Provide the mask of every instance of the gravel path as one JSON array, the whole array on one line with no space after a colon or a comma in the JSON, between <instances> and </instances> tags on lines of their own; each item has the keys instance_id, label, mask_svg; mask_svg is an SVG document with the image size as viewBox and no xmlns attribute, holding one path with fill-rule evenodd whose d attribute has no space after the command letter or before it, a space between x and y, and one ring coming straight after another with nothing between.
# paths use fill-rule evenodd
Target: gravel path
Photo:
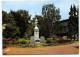
<instances>
[{"instance_id":1,"label":"gravel path","mask_svg":"<svg viewBox=\"0 0 80 57\"><path fill-rule=\"evenodd\" d=\"M3 53L9 55L22 55L29 54L27 55L33 54L31 55L38 54L36 55L41 54L79 54L79 42L76 42L76 43L65 45L61 45L52 47L48 47L36 48L22 48L14 47L10 47L3 49ZM9 50L6 52L4 51Z\"/></svg>"}]
</instances>

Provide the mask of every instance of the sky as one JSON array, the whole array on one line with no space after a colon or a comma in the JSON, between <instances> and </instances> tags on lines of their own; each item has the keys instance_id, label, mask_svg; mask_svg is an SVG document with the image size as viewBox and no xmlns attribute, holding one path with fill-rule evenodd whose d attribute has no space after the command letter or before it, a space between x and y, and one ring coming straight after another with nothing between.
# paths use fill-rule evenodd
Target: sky
<instances>
[{"instance_id":1,"label":"sky","mask_svg":"<svg viewBox=\"0 0 80 57\"><path fill-rule=\"evenodd\" d=\"M69 18L69 14L71 5L75 4L77 7L79 3L78 0L33 0L19 1L4 1L2 0L2 10L7 12L8 14L10 11L11 10L15 11L20 10L27 10L31 16L32 19L35 15L35 11L36 13L36 15L42 15L42 6L45 4L55 4L53 5L57 8L61 8L60 9L61 20L64 20Z\"/></svg>"}]
</instances>

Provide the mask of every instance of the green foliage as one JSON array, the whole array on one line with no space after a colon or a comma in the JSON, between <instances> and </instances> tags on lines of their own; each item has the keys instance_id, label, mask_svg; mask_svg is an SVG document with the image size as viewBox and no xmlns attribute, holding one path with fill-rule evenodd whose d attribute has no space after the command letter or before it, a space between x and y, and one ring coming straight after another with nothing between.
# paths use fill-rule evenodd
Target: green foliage
<instances>
[{"instance_id":1,"label":"green foliage","mask_svg":"<svg viewBox=\"0 0 80 57\"><path fill-rule=\"evenodd\" d=\"M34 29L33 29L35 25L34 22L35 18L39 19L38 20L38 25L40 33L40 36L44 36L45 38L49 37L54 34L54 31L57 31L53 28L55 27L54 24L55 22L59 21L61 17L60 14L60 10L59 9L55 9L57 8L52 4L46 4L48 5L43 5L42 10L42 15L44 16L35 15L37 16L32 19L34 20L30 20L31 18L31 16L28 11L24 10L12 11L12 10L8 13L4 11L2 11L3 25L3 27L5 23L6 24L5 29L4 31L3 29L3 34L4 38L14 37L18 39L18 37L23 38L23 36L26 40L27 36L29 39L31 35L32 36L34 33ZM25 41L22 42L25 43ZM4 27L3 28L4 30Z\"/></svg>"},{"instance_id":2,"label":"green foliage","mask_svg":"<svg viewBox=\"0 0 80 57\"><path fill-rule=\"evenodd\" d=\"M33 34L32 33L30 25L27 30L27 31L26 35L27 33L27 37L29 37Z\"/></svg>"},{"instance_id":3,"label":"green foliage","mask_svg":"<svg viewBox=\"0 0 80 57\"><path fill-rule=\"evenodd\" d=\"M23 10L17 10L19 11L14 12L16 11L11 11L11 14L14 16L16 23L17 21L16 26L20 27L19 28L20 32L19 36L22 37L24 37L24 34L27 29L29 25L30 17L31 17L28 12L29 11Z\"/></svg>"},{"instance_id":4,"label":"green foliage","mask_svg":"<svg viewBox=\"0 0 80 57\"><path fill-rule=\"evenodd\" d=\"M68 27L69 31L68 32L68 36L72 38L72 35L74 35L78 33L78 21L79 17L78 19L79 15L79 9L77 8L76 7L74 4L72 8L72 4L70 10L69 15L70 15L69 20ZM74 39L75 41L75 36Z\"/></svg>"},{"instance_id":5,"label":"green foliage","mask_svg":"<svg viewBox=\"0 0 80 57\"><path fill-rule=\"evenodd\" d=\"M8 18L9 19L7 12L3 11L2 12L2 19L3 23L2 24L8 23L9 22Z\"/></svg>"},{"instance_id":6,"label":"green foliage","mask_svg":"<svg viewBox=\"0 0 80 57\"><path fill-rule=\"evenodd\" d=\"M2 29L2 30L6 29L6 24L3 24Z\"/></svg>"},{"instance_id":7,"label":"green foliage","mask_svg":"<svg viewBox=\"0 0 80 57\"><path fill-rule=\"evenodd\" d=\"M25 40L27 37L27 33L25 31L24 36Z\"/></svg>"},{"instance_id":8,"label":"green foliage","mask_svg":"<svg viewBox=\"0 0 80 57\"><path fill-rule=\"evenodd\" d=\"M52 40L56 40L56 36L53 35L52 38Z\"/></svg>"},{"instance_id":9,"label":"green foliage","mask_svg":"<svg viewBox=\"0 0 80 57\"><path fill-rule=\"evenodd\" d=\"M50 38L46 40L46 43L56 43L57 41L56 40L56 36L54 35L53 35L51 40Z\"/></svg>"},{"instance_id":10,"label":"green foliage","mask_svg":"<svg viewBox=\"0 0 80 57\"><path fill-rule=\"evenodd\" d=\"M54 32L55 34L59 34L60 32L59 31L62 27L63 23L62 25L58 20L54 25Z\"/></svg>"},{"instance_id":11,"label":"green foliage","mask_svg":"<svg viewBox=\"0 0 80 57\"><path fill-rule=\"evenodd\" d=\"M17 40L22 44L29 44L30 41L25 39L26 38L21 38Z\"/></svg>"},{"instance_id":12,"label":"green foliage","mask_svg":"<svg viewBox=\"0 0 80 57\"><path fill-rule=\"evenodd\" d=\"M26 42L24 38L21 38L17 40L23 44L27 43Z\"/></svg>"},{"instance_id":13,"label":"green foliage","mask_svg":"<svg viewBox=\"0 0 80 57\"><path fill-rule=\"evenodd\" d=\"M28 12L29 11L24 10L20 10L16 11L16 12L11 10L9 13L8 13L4 11L2 11L2 16L3 20L2 18L3 22L3 27L5 23L6 25L6 26L2 28L6 30L3 31L3 34L5 38L12 37L24 37L25 36L24 32L25 33L26 30L27 32L27 29L30 24L29 25L30 17L31 17Z\"/></svg>"},{"instance_id":14,"label":"green foliage","mask_svg":"<svg viewBox=\"0 0 80 57\"><path fill-rule=\"evenodd\" d=\"M30 40L25 40L28 45L30 42Z\"/></svg>"},{"instance_id":15,"label":"green foliage","mask_svg":"<svg viewBox=\"0 0 80 57\"><path fill-rule=\"evenodd\" d=\"M3 27L5 23L6 24L5 29L4 31L3 29L3 34L5 38L11 37L15 37L17 33L18 35L19 33L19 29L16 25L16 23L15 19L11 13L7 14L6 12L6 15L4 11L2 12L3 14ZM6 16L7 16L7 17L6 18Z\"/></svg>"},{"instance_id":16,"label":"green foliage","mask_svg":"<svg viewBox=\"0 0 80 57\"><path fill-rule=\"evenodd\" d=\"M61 16L60 15L60 9L58 8L57 10L56 7L52 4L46 4L48 5L43 5L42 10L42 15L44 16L37 15L33 18L32 23L33 25L36 18L38 19L38 24L40 35L41 36L45 36L45 38L47 38L51 36L55 33L56 29L55 31L55 27L56 27L58 26L54 26L54 23L60 20Z\"/></svg>"},{"instance_id":17,"label":"green foliage","mask_svg":"<svg viewBox=\"0 0 80 57\"><path fill-rule=\"evenodd\" d=\"M46 43L52 43L54 42L50 39L48 39L47 38Z\"/></svg>"},{"instance_id":18,"label":"green foliage","mask_svg":"<svg viewBox=\"0 0 80 57\"><path fill-rule=\"evenodd\" d=\"M44 5L42 8L42 13L44 21L44 25L43 23L45 34L44 32L45 36L44 34L45 37L49 37L53 35L55 30L54 27L55 22L59 21L61 17L60 14L60 9L58 8L57 10L56 7L53 5L55 4L46 4L48 5ZM47 28L47 29L46 30L46 28Z\"/></svg>"},{"instance_id":19,"label":"green foliage","mask_svg":"<svg viewBox=\"0 0 80 57\"><path fill-rule=\"evenodd\" d=\"M15 37L18 32L19 34L19 28L9 23L6 25L6 28L3 32L4 37L8 38L9 37Z\"/></svg>"}]
</instances>

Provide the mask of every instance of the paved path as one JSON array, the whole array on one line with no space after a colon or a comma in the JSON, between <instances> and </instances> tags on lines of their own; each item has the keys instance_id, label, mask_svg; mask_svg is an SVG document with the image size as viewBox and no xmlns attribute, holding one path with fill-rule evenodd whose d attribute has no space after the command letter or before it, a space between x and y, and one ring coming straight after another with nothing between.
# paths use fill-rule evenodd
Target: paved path
<instances>
[{"instance_id":1,"label":"paved path","mask_svg":"<svg viewBox=\"0 0 80 57\"><path fill-rule=\"evenodd\" d=\"M7 49L8 51L6 53L8 55L13 55L17 54L15 55L24 54L22 55L27 54L79 54L79 47L78 49L79 45L79 42L77 42L75 43L66 45L62 45L53 47L49 47L37 48L23 48L13 47L9 47L5 49L3 49L3 52L4 54Z\"/></svg>"}]
</instances>

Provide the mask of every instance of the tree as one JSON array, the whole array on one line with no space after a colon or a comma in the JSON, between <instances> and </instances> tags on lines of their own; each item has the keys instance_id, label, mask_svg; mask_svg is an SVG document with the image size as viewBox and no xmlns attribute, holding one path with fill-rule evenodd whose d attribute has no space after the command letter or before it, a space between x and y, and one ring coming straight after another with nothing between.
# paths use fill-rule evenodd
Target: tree
<instances>
[{"instance_id":1,"label":"tree","mask_svg":"<svg viewBox=\"0 0 80 57\"><path fill-rule=\"evenodd\" d=\"M12 14L9 13L8 15L5 11L1 12L3 13L3 27L5 23L6 27L5 25L5 30L3 30L3 36L6 38L11 37L15 37L17 33L18 34L19 33L19 29L16 25L16 23L15 19Z\"/></svg>"},{"instance_id":2,"label":"tree","mask_svg":"<svg viewBox=\"0 0 80 57\"><path fill-rule=\"evenodd\" d=\"M29 15L28 11L24 10L20 10L16 11L16 12L11 10L9 13L8 13L4 11L2 11L3 15L2 16L3 20L3 24L6 24L6 28L3 32L3 36L4 34L5 38L12 37L21 37L21 38L25 37L25 33L28 33L26 32L30 33L30 29L29 31L28 28L30 25L30 21L29 23L31 15Z\"/></svg>"},{"instance_id":3,"label":"tree","mask_svg":"<svg viewBox=\"0 0 80 57\"><path fill-rule=\"evenodd\" d=\"M54 33L55 35L54 30L54 26L55 22L59 21L61 17L60 14L60 9L58 8L57 10L56 7L53 5L55 4L47 4L49 5L44 5L42 8L42 13L44 21L44 25L45 33L45 37L49 37L53 35Z\"/></svg>"},{"instance_id":4,"label":"tree","mask_svg":"<svg viewBox=\"0 0 80 57\"><path fill-rule=\"evenodd\" d=\"M31 15L29 15L28 11L24 10L18 10L17 12L13 11L9 12L12 14L13 14L14 17L16 22L18 22L16 24L19 28L20 32L19 36L22 37L24 37L24 34L27 29L28 28Z\"/></svg>"},{"instance_id":5,"label":"tree","mask_svg":"<svg viewBox=\"0 0 80 57\"><path fill-rule=\"evenodd\" d=\"M77 9L75 5L74 4L72 8L72 4L70 10L69 15L70 15L69 19L68 30L69 28L68 35L69 36L72 38L72 35L74 35L74 41L75 39L75 34L79 33L78 32L78 7Z\"/></svg>"},{"instance_id":6,"label":"tree","mask_svg":"<svg viewBox=\"0 0 80 57\"><path fill-rule=\"evenodd\" d=\"M2 12L2 22L3 20L2 24L8 23L9 19L8 21L8 16L7 12L3 11Z\"/></svg>"}]
</instances>

